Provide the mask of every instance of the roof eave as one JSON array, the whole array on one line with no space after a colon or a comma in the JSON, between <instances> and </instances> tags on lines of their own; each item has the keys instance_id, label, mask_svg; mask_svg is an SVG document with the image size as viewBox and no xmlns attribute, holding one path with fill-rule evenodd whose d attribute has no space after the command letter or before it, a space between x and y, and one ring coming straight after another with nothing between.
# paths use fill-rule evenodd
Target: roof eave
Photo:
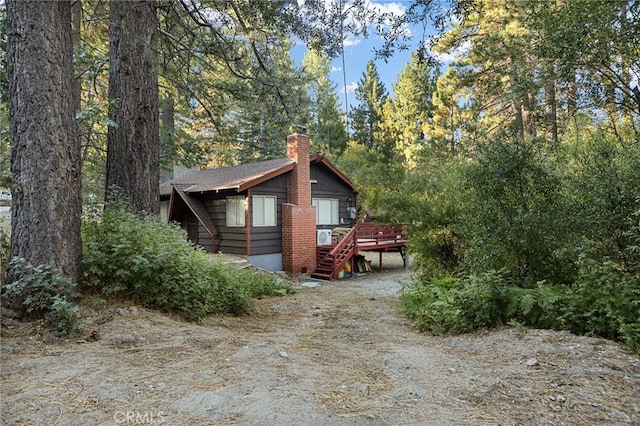
<instances>
[{"instance_id":1,"label":"roof eave","mask_svg":"<svg viewBox=\"0 0 640 426\"><path fill-rule=\"evenodd\" d=\"M243 192L246 190L263 183L283 174L293 170L295 163L290 163L262 175L256 178L246 182L237 187L238 192Z\"/></svg>"},{"instance_id":2,"label":"roof eave","mask_svg":"<svg viewBox=\"0 0 640 426\"><path fill-rule=\"evenodd\" d=\"M320 154L312 154L310 157L310 163L318 162L322 164L328 168L346 184L356 193L359 192L355 189L354 185L346 175L345 175L338 169L324 156Z\"/></svg>"}]
</instances>

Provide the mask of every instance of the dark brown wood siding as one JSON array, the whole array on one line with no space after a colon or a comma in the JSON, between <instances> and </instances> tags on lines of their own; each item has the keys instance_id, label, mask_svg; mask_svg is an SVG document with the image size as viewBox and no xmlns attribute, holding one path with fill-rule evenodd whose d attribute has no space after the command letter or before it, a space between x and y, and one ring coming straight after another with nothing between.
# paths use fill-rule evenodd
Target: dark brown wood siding
<instances>
[{"instance_id":1,"label":"dark brown wood siding","mask_svg":"<svg viewBox=\"0 0 640 426\"><path fill-rule=\"evenodd\" d=\"M251 255L256 255L278 253L282 253L282 241L281 237L282 231L282 203L287 202L287 188L288 182L287 175L282 175L256 186L251 189L251 196L262 195L277 197L277 226L261 226L257 227L250 225ZM253 219L253 211L252 209L251 216ZM251 208L253 209L253 205L251 202Z\"/></svg>"},{"instance_id":2,"label":"dark brown wood siding","mask_svg":"<svg viewBox=\"0 0 640 426\"><path fill-rule=\"evenodd\" d=\"M194 213L186 207L182 212L179 220L182 228L186 230L189 240L193 243L200 246L208 251L212 251L212 240L211 236L204 226L200 223Z\"/></svg>"},{"instance_id":3,"label":"dark brown wood siding","mask_svg":"<svg viewBox=\"0 0 640 426\"><path fill-rule=\"evenodd\" d=\"M311 164L311 178L312 182L317 182L311 184L311 193L312 199L316 198L339 199L339 218L343 220L344 224L326 225L318 225L317 229L330 229L336 226L348 226L350 223L348 207L356 207L356 195L348 185L344 181L340 179L332 172L324 166L320 164Z\"/></svg>"},{"instance_id":4,"label":"dark brown wood siding","mask_svg":"<svg viewBox=\"0 0 640 426\"><path fill-rule=\"evenodd\" d=\"M277 226L256 226L252 225L253 211L252 199L248 199L248 208L252 209L249 223L244 227L227 227L226 220L226 198L230 196L247 196L247 192L238 193L234 190L228 190L217 193L189 194L200 199L217 230L216 246L217 250L224 253L247 255L247 226L250 226L250 255L282 253L282 204L288 202L288 172L252 188L248 191L251 196L260 195L273 196L277 197ZM331 171L321 164L311 164L311 180L316 183L311 184L311 198L339 199L339 218L343 219L344 224L321 225L317 229L329 229L339 226L350 226L348 207L355 207L356 195L347 184ZM190 238L196 239L198 244L210 251L212 247L211 237L203 226L198 222L193 214L189 211L190 215L183 214L180 219L182 226L190 232ZM196 221L197 229L193 226Z\"/></svg>"},{"instance_id":5,"label":"dark brown wood siding","mask_svg":"<svg viewBox=\"0 0 640 426\"><path fill-rule=\"evenodd\" d=\"M234 254L247 254L246 246L247 248L246 229L243 227L227 227L226 220L226 198L232 196L247 195L243 193L238 194L236 191L230 190L217 193L207 193L200 195L201 199L215 226L217 231L216 247L219 252Z\"/></svg>"}]
</instances>

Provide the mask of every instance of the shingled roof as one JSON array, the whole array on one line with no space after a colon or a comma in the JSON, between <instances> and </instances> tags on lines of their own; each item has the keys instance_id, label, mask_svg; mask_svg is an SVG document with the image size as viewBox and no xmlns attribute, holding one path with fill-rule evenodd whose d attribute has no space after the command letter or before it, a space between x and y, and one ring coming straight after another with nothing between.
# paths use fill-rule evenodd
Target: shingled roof
<instances>
[{"instance_id":1,"label":"shingled roof","mask_svg":"<svg viewBox=\"0 0 640 426\"><path fill-rule=\"evenodd\" d=\"M160 195L169 195L174 186L180 187L187 194L192 193L207 192L234 189L240 192L294 169L294 160L286 158L258 162L243 164L237 166L213 169L198 170L190 171L178 177L161 184L160 189Z\"/></svg>"}]
</instances>

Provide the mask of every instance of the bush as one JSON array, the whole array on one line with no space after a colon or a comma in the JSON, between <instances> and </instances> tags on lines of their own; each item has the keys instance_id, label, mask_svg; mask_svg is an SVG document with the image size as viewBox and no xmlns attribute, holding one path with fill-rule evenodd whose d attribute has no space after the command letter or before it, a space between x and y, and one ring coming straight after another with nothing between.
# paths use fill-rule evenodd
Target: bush
<instances>
[{"instance_id":1,"label":"bush","mask_svg":"<svg viewBox=\"0 0 640 426\"><path fill-rule=\"evenodd\" d=\"M45 320L49 325L54 333L55 334L62 337L74 337L77 333L81 331L83 327L81 323L78 319L78 312L79 306L75 303L69 302L65 296L54 296L49 310L45 315Z\"/></svg>"},{"instance_id":2,"label":"bush","mask_svg":"<svg viewBox=\"0 0 640 426\"><path fill-rule=\"evenodd\" d=\"M464 255L469 272L478 273L492 269L505 271L510 279L519 281L521 285L533 287L539 281L550 279L556 282L571 281L570 269L556 258L557 251L563 247L571 231L565 224L565 212L561 196L561 181L552 162L555 152L541 140L525 140L515 139L498 139L482 147L479 158L470 164L466 172L466 190L469 196L459 221L468 247Z\"/></svg>"},{"instance_id":3,"label":"bush","mask_svg":"<svg viewBox=\"0 0 640 426\"><path fill-rule=\"evenodd\" d=\"M572 229L579 235L578 242L588 241L588 245L582 244L578 253L588 253L589 257L613 260L624 268L630 270L636 268L640 255L640 251L632 252L629 247L640 246L637 231L640 207L640 141L627 146L601 136L595 135L589 146L576 157L576 165L567 172L567 198L571 200L571 211L568 216L573 218Z\"/></svg>"},{"instance_id":4,"label":"bush","mask_svg":"<svg viewBox=\"0 0 640 426\"><path fill-rule=\"evenodd\" d=\"M423 278L400 297L405 314L415 321L420 330L434 334L469 332L478 328L494 326L507 323L525 325L540 328L563 329L576 333L595 335L623 342L628 349L636 353L640 353L640 277L635 274L623 274L619 265L612 262L601 263L584 259L581 265L579 277L572 287L539 282L532 288L522 288L506 281L501 273L490 271L476 276L436 278Z\"/></svg>"},{"instance_id":5,"label":"bush","mask_svg":"<svg viewBox=\"0 0 640 426\"><path fill-rule=\"evenodd\" d=\"M435 334L468 332L480 327L489 327L502 323L504 318L505 293L503 279L499 273L493 271L477 276L471 276L461 279L452 277L440 278L424 278L401 296L401 301L404 311L408 317L415 320L419 330Z\"/></svg>"},{"instance_id":6,"label":"bush","mask_svg":"<svg viewBox=\"0 0 640 426\"><path fill-rule=\"evenodd\" d=\"M33 266L24 259L15 257L11 262L11 266L14 272L19 279L4 286L5 297L22 299L26 312L37 317L44 317L47 323L51 327L55 334L61 337L73 337L82 327L78 318L78 305L70 301L77 297L76 284L68 278L60 276L52 265Z\"/></svg>"},{"instance_id":7,"label":"bush","mask_svg":"<svg viewBox=\"0 0 640 426\"><path fill-rule=\"evenodd\" d=\"M9 265L10 247L10 239L7 233L0 229L0 285L4 285L6 281L7 275L7 270Z\"/></svg>"},{"instance_id":8,"label":"bush","mask_svg":"<svg viewBox=\"0 0 640 426\"><path fill-rule=\"evenodd\" d=\"M559 314L567 296L567 287L563 285L559 285L549 284L543 281L538 283L532 288L523 288L511 286L504 287L506 305L506 309L503 315L508 322L540 328L562 329L567 327L565 323Z\"/></svg>"},{"instance_id":9,"label":"bush","mask_svg":"<svg viewBox=\"0 0 640 426\"><path fill-rule=\"evenodd\" d=\"M568 292L567 296L561 309L561 317L569 330L575 333L598 335L607 338L624 342L629 349L640 353L640 277L635 273L625 273L619 264L611 261L601 262L586 258L581 260L580 274L577 280Z\"/></svg>"},{"instance_id":10,"label":"bush","mask_svg":"<svg viewBox=\"0 0 640 426\"><path fill-rule=\"evenodd\" d=\"M188 320L198 320L207 315L217 313L246 314L251 308L251 298L263 295L283 294L292 290L271 275L251 270L241 270L223 264L187 241L185 232L176 225L162 223L157 217L135 214L124 208L112 205L107 207L101 217L85 221L83 228L84 254L84 288L92 288L106 295L113 295L120 298L130 298L136 303L152 308L178 313Z\"/></svg>"}]
</instances>

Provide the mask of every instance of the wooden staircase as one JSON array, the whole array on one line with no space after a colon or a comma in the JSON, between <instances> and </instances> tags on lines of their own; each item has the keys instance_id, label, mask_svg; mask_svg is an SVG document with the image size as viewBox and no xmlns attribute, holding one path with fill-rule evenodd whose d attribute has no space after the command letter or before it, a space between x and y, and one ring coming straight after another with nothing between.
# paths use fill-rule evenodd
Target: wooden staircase
<instances>
[{"instance_id":1,"label":"wooden staircase","mask_svg":"<svg viewBox=\"0 0 640 426\"><path fill-rule=\"evenodd\" d=\"M372 223L354 225L350 230L337 244L316 246L317 258L317 265L315 271L311 273L311 277L326 280L335 280L340 272L344 267L360 250L381 252L394 251L400 251L407 244L407 238L400 225L394 224ZM379 264L382 271L382 256Z\"/></svg>"},{"instance_id":2,"label":"wooden staircase","mask_svg":"<svg viewBox=\"0 0 640 426\"><path fill-rule=\"evenodd\" d=\"M312 277L327 280L334 280L337 278L339 271L343 269L346 263L351 260L354 255L357 254L357 231L355 226L335 245L317 246L316 250L317 254L317 264L316 269L311 275Z\"/></svg>"}]
</instances>

